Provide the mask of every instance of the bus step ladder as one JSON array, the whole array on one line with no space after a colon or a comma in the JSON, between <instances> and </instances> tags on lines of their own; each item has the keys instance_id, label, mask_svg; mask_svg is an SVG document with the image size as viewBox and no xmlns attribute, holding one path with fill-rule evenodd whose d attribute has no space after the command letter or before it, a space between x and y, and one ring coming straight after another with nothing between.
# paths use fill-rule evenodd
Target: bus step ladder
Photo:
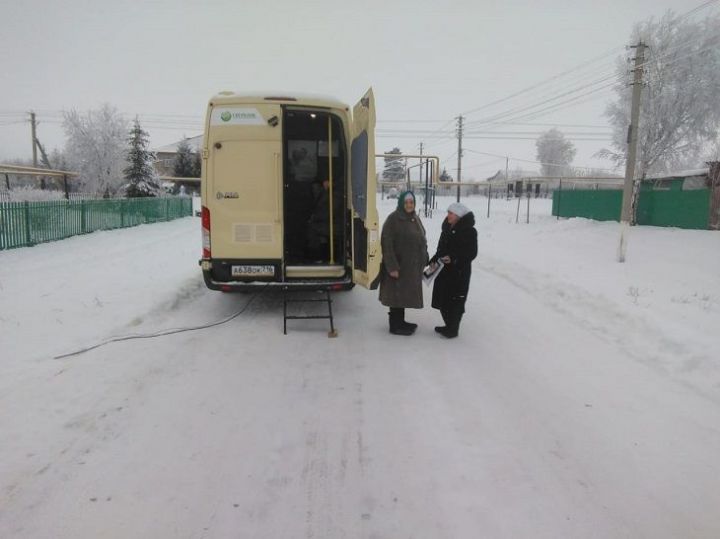
<instances>
[{"instance_id":1,"label":"bus step ladder","mask_svg":"<svg viewBox=\"0 0 720 539\"><path fill-rule=\"evenodd\" d=\"M330 324L330 330L328 333L328 338L334 338L338 335L337 331L334 327L334 320L332 310L332 300L329 289L325 289L317 292L324 292L324 298L316 298L302 297L290 298L289 295L300 292L307 292L309 291L289 289L288 287L283 287L283 302L284 334L287 335L287 320L318 319L328 319ZM327 315L288 315L288 304L293 303L324 303L327 305Z\"/></svg>"}]
</instances>

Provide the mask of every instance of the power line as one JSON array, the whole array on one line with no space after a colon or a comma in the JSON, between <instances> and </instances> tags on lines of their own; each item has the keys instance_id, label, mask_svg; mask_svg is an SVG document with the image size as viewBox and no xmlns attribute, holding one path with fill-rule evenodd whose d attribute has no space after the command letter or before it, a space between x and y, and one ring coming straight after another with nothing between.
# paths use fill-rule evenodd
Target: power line
<instances>
[{"instance_id":1,"label":"power line","mask_svg":"<svg viewBox=\"0 0 720 539\"><path fill-rule=\"evenodd\" d=\"M469 166L465 166L466 169L480 168L481 167L488 166L493 163L497 163L497 162L502 160L503 161L507 158L503 157L499 157L482 163L476 164L474 164Z\"/></svg>"},{"instance_id":2,"label":"power line","mask_svg":"<svg viewBox=\"0 0 720 539\"><path fill-rule=\"evenodd\" d=\"M546 133L547 130L542 131L538 130L526 131L520 131L474 130L464 130L465 133L470 134L475 134L479 135L483 134L502 135L540 135ZM412 134L421 137L429 133L426 131L402 130L393 130L389 131L379 131L380 134L387 135L397 135ZM610 134L609 132L585 131L562 131L566 135L595 136L606 136Z\"/></svg>"},{"instance_id":3,"label":"power line","mask_svg":"<svg viewBox=\"0 0 720 539\"><path fill-rule=\"evenodd\" d=\"M602 70L593 69L592 80L585 71L602 60L611 56L613 52L622 50L622 47L617 47L599 56L504 98L470 110L464 114L470 114L534 91L555 81L559 84L562 79L573 73L578 74L570 79L581 84L569 91L546 94L538 101L523 105L518 105L481 119L466 122L466 128L483 128L492 130L496 127L537 119L559 111L610 96L617 85L624 77L624 73L617 73L617 65L610 65ZM662 51L662 55L655 55L645 62L670 59L669 65L676 65L685 58L713 47L714 40L708 45L705 36L698 36L676 43ZM446 129L453 122L452 118L436 129L422 134L424 139L442 140L434 146L441 147L451 143L454 139L452 132ZM674 24L676 24L720 0L710 0L675 18ZM399 134L397 130L389 129L384 132L380 129L377 137L414 138ZM598 139L594 133L592 137L575 137L570 140L604 142L612 142L612 137ZM703 43L703 48L688 55L672 58L676 53ZM495 139L493 140L522 139L518 136L502 137L482 137L476 134L476 138ZM466 138L472 137L471 131L467 131ZM614 129L609 126L603 126L602 129ZM564 80L565 89L568 83Z\"/></svg>"},{"instance_id":4,"label":"power line","mask_svg":"<svg viewBox=\"0 0 720 539\"><path fill-rule=\"evenodd\" d=\"M587 102L597 98L605 97L606 92L609 96L609 91L614 87L615 83L611 83L600 87L551 105L541 109L529 111L523 115L513 117L512 120L531 119L535 119L556 111L564 109L581 103L583 97L597 94L600 92L601 94L592 99L583 100L582 102Z\"/></svg>"},{"instance_id":5,"label":"power line","mask_svg":"<svg viewBox=\"0 0 720 539\"><path fill-rule=\"evenodd\" d=\"M510 125L527 126L535 126L558 127L583 128L608 129L612 129L612 126L604 125L575 124L549 123L542 123L520 122L497 122L497 125L501 125L506 126ZM496 124L493 122L488 122L489 125Z\"/></svg>"},{"instance_id":6,"label":"power line","mask_svg":"<svg viewBox=\"0 0 720 539\"><path fill-rule=\"evenodd\" d=\"M718 2L719 0L708 0L702 4L690 10L684 14L680 15L675 19L674 23L680 22L686 18L713 4Z\"/></svg>"},{"instance_id":7,"label":"power line","mask_svg":"<svg viewBox=\"0 0 720 539\"><path fill-rule=\"evenodd\" d=\"M377 120L377 123L442 123L446 120L416 120L408 119L406 120Z\"/></svg>"},{"instance_id":8,"label":"power line","mask_svg":"<svg viewBox=\"0 0 720 539\"><path fill-rule=\"evenodd\" d=\"M466 111L462 114L466 115L470 115L500 103L507 101L525 93L532 91L550 82L554 81L578 70L586 67L597 61L612 55L622 49L622 47L613 47L613 48L603 53L599 56L583 62L580 64L570 69L548 78L540 82L523 89L506 97Z\"/></svg>"},{"instance_id":9,"label":"power line","mask_svg":"<svg viewBox=\"0 0 720 539\"><path fill-rule=\"evenodd\" d=\"M532 86L504 98L470 110L463 114L470 114L508 100L543 86L550 82L555 81L573 72L581 70L621 49L616 47L598 57L594 58L571 69L551 77ZM545 100L530 106L518 106L484 119L469 122L467 126L487 123L490 118L495 120L532 109L545 103L558 99L563 96L570 95L590 86L618 77L618 75L608 75L573 89L572 91L553 96ZM676 24L691 15L720 0L712 0L702 4L682 15L677 17L674 22ZM695 43L702 37L695 39L692 38L667 50L669 55Z\"/></svg>"},{"instance_id":10,"label":"power line","mask_svg":"<svg viewBox=\"0 0 720 539\"><path fill-rule=\"evenodd\" d=\"M470 149L466 149L466 151L477 154L481 155L492 156L504 159L507 158L513 161L525 162L530 163L549 166L569 166L567 165L558 163L548 163L532 160L525 159L509 156L502 156L502 155L485 152ZM583 166L569 165L576 169L594 170L606 172L615 172L611 169L605 169L597 167L587 167Z\"/></svg>"},{"instance_id":11,"label":"power line","mask_svg":"<svg viewBox=\"0 0 720 539\"><path fill-rule=\"evenodd\" d=\"M540 110L541 111L531 111L524 115L514 117L512 120L533 119L545 115L545 111L552 112L561 108L566 108L562 105L575 102L582 97L604 89L613 87L616 83L611 83L591 91L550 106ZM666 65L673 65L689 56L691 56L699 52L712 48L712 44L699 51L697 51L691 55L689 55L674 59ZM586 100L585 102L590 100Z\"/></svg>"}]
</instances>

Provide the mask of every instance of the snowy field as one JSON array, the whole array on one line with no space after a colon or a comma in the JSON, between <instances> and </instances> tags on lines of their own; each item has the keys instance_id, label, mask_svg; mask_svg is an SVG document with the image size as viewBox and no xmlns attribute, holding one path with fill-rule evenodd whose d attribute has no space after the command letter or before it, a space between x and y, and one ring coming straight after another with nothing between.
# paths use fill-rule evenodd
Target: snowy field
<instances>
[{"instance_id":1,"label":"snowy field","mask_svg":"<svg viewBox=\"0 0 720 539\"><path fill-rule=\"evenodd\" d=\"M619 225L577 219L558 221L550 216L550 200L532 200L531 224L515 223L516 201L492 200L491 218L486 218L487 199L470 198L478 223L479 251L460 337L449 342L432 331L441 319L431 308L407 313L421 327L411 338L388 335L386 312L373 293L360 288L334 296L338 339L327 339L325 321L290 321L288 336L282 335L282 303L278 293L225 295L205 289L199 269L200 223L196 218L99 233L0 254L0 537L5 538L479 538L717 538L720 528L720 233L645 227L631 230L627 264L614 262ZM244 314L214 329L115 343L64 360L53 357L118 336L205 324L234 314L252 300ZM444 212L424 222L434 248ZM380 201L385 216L395 201Z\"/></svg>"}]
</instances>

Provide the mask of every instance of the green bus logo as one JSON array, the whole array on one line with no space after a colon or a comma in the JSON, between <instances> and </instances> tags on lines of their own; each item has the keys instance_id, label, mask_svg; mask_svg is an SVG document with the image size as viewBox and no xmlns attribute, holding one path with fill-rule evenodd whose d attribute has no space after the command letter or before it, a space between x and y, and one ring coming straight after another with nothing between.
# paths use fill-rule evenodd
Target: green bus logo
<instances>
[{"instance_id":1,"label":"green bus logo","mask_svg":"<svg viewBox=\"0 0 720 539\"><path fill-rule=\"evenodd\" d=\"M220 117L223 122L227 122L231 120L232 116L231 112L225 111L221 113Z\"/></svg>"}]
</instances>

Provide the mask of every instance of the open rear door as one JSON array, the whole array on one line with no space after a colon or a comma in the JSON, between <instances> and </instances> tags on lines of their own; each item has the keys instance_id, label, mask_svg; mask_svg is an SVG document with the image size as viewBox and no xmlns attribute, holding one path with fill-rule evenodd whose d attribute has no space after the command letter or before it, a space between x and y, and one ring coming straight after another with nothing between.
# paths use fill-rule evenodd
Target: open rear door
<instances>
[{"instance_id":1,"label":"open rear door","mask_svg":"<svg viewBox=\"0 0 720 539\"><path fill-rule=\"evenodd\" d=\"M370 88L360 101L354 106L351 135L351 154L350 158L351 174L351 200L353 220L352 228L353 282L368 288L379 273L380 263L378 214L376 204L375 142L374 138L375 118L374 94Z\"/></svg>"}]
</instances>

